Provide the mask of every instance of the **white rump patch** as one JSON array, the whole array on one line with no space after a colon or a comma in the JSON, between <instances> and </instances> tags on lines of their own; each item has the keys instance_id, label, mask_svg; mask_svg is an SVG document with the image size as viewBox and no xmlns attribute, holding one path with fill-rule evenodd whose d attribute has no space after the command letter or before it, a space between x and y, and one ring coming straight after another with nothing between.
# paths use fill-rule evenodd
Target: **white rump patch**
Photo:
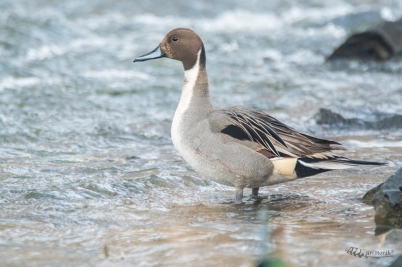
<instances>
[{"instance_id":1,"label":"white rump patch","mask_svg":"<svg viewBox=\"0 0 402 267\"><path fill-rule=\"evenodd\" d=\"M274 166L274 173L285 176L295 176L295 169L297 161L297 158L286 158L278 157L276 158L272 158L270 159Z\"/></svg>"}]
</instances>

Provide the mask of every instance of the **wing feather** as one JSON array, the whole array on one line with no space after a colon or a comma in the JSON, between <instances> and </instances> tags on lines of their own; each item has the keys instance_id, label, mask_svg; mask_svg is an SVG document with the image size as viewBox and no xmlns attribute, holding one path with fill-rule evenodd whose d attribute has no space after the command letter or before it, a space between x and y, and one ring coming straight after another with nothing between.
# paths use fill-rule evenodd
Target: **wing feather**
<instances>
[{"instance_id":1,"label":"wing feather","mask_svg":"<svg viewBox=\"0 0 402 267\"><path fill-rule=\"evenodd\" d=\"M248 140L258 143L265 149L273 154L277 157L291 157L330 158L334 157L331 151L334 150L344 149L340 144L334 141L326 140L313 137L306 134L300 133L265 113L261 111L244 107L231 107L218 111L228 117L231 125L237 126L239 130L243 131L246 135ZM230 134L225 129L221 129L222 133Z\"/></svg>"}]
</instances>

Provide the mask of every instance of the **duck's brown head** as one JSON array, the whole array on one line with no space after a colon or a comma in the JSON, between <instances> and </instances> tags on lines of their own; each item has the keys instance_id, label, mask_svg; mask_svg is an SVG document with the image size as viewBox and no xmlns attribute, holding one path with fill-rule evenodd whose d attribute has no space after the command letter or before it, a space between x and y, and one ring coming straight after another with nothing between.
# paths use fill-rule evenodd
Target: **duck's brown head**
<instances>
[{"instance_id":1,"label":"duck's brown head","mask_svg":"<svg viewBox=\"0 0 402 267\"><path fill-rule=\"evenodd\" d=\"M165 57L178 60L182 62L185 70L189 70L197 63L197 59L200 58L199 62L200 66L205 67L205 50L202 41L198 35L193 31L189 29L183 28L178 28L173 30L166 34L160 45L150 52L142 56L136 58L133 62L144 61L159 58Z\"/></svg>"}]
</instances>

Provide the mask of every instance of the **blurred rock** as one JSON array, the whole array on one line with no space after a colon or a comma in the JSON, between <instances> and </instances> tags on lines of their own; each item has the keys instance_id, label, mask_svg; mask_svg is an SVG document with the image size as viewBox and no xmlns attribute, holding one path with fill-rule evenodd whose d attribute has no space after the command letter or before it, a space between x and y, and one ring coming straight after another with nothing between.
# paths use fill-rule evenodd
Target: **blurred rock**
<instances>
[{"instance_id":1,"label":"blurred rock","mask_svg":"<svg viewBox=\"0 0 402 267\"><path fill-rule=\"evenodd\" d=\"M375 217L375 222L377 226L375 232L376 235L382 234L393 228L402 228L402 167L401 167L381 185L381 186L378 190L378 186L368 191L363 198L364 201L364 197L367 201L369 197L374 192L372 191L377 191L372 199L372 203L376 212Z\"/></svg>"},{"instance_id":2,"label":"blurred rock","mask_svg":"<svg viewBox=\"0 0 402 267\"><path fill-rule=\"evenodd\" d=\"M349 31L354 32L363 32L369 29L373 28L377 25L384 22L384 21L379 10L371 10L367 11L357 12L343 15L342 16L331 19L329 22L335 25L345 28Z\"/></svg>"},{"instance_id":3,"label":"blurred rock","mask_svg":"<svg viewBox=\"0 0 402 267\"><path fill-rule=\"evenodd\" d=\"M380 184L366 192L363 196L362 199L365 204L371 205L372 203L372 201L376 193L381 190L381 188L384 183L380 183Z\"/></svg>"},{"instance_id":4,"label":"blurred rock","mask_svg":"<svg viewBox=\"0 0 402 267\"><path fill-rule=\"evenodd\" d=\"M367 129L375 130L394 129L402 128L402 115L396 114L392 115L386 114L378 114L374 120L365 120L358 118L346 118L339 114L328 109L321 108L318 112L314 117L317 123L321 125L327 125L336 127L342 129L342 128Z\"/></svg>"},{"instance_id":5,"label":"blurred rock","mask_svg":"<svg viewBox=\"0 0 402 267\"><path fill-rule=\"evenodd\" d=\"M394 22L385 21L372 29L362 33L355 34L350 37L328 57L328 60L332 60L340 58L356 58L366 60L371 59L384 61L390 59L390 58L402 53L402 18L398 21Z\"/></svg>"},{"instance_id":6,"label":"blurred rock","mask_svg":"<svg viewBox=\"0 0 402 267\"><path fill-rule=\"evenodd\" d=\"M138 156L134 155L133 156L129 156L124 159L128 160L133 160L142 159Z\"/></svg>"}]
</instances>

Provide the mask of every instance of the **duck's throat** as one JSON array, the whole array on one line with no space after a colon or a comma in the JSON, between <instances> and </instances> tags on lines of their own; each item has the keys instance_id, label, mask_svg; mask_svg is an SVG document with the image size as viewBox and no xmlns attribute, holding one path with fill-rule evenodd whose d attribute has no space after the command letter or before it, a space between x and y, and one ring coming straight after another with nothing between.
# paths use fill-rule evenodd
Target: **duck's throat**
<instances>
[{"instance_id":1,"label":"duck's throat","mask_svg":"<svg viewBox=\"0 0 402 267\"><path fill-rule=\"evenodd\" d=\"M204 64L200 64L201 53L204 52L201 48L199 52L198 52L196 64L190 69L186 70L184 74L184 82L181 96L180 100L179 105L176 112L184 113L192 111L197 112L201 115L209 111L213 108L211 102L209 93L208 78L206 70Z\"/></svg>"}]
</instances>

